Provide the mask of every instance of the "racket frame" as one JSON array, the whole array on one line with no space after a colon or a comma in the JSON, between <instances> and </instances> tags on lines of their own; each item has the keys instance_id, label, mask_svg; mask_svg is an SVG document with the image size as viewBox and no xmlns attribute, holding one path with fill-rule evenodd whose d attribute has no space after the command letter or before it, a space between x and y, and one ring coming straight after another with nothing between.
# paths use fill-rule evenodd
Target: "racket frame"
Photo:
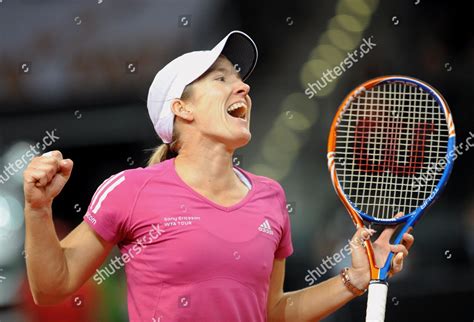
<instances>
[{"instance_id":1,"label":"racket frame","mask_svg":"<svg viewBox=\"0 0 474 322\"><path fill-rule=\"evenodd\" d=\"M455 131L452 116L447 103L440 93L429 85L420 80L410 77L398 75L392 75L390 76L383 76L372 79L360 85L348 94L340 106L332 123L328 143L328 166L330 173L332 182L337 194L343 203L357 228L364 227L364 221L372 223L388 225L396 225L402 223L406 223L398 233L394 241L395 246L402 241L403 234L413 227L425 211L439 196L446 185L453 166L455 146ZM340 184L336 174L335 164L336 150L336 132L342 116L353 100L363 92L383 83L389 83L391 82L405 82L422 88L433 96L443 111L448 124L449 136L446 157L446 165L443 173L437 185L426 201L419 207L410 213L399 218L381 219L377 219L370 216L357 207L344 192ZM372 244L369 239L365 243L370 265L370 273L371 283L386 283L388 278L392 259L394 254L390 252L383 267L378 267L375 260Z\"/></svg>"}]
</instances>

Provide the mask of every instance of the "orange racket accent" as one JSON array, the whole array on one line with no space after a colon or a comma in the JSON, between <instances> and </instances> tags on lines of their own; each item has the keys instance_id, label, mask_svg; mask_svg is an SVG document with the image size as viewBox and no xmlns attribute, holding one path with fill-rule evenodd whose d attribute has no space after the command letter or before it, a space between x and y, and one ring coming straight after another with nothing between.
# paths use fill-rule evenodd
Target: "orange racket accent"
<instances>
[{"instance_id":1,"label":"orange racket accent","mask_svg":"<svg viewBox=\"0 0 474 322\"><path fill-rule=\"evenodd\" d=\"M335 174L334 167L334 160L332 154L329 158L329 166L331 170L331 178L334 184L335 189L337 194L343 203L346 209L350 215L354 223L357 228L364 227L364 224L361 218L351 206L345 195L343 193L339 185ZM365 241L365 246L367 251L370 268L370 272L371 280L379 278L379 274L380 270L377 265L375 260L375 256L373 250L372 244L369 240Z\"/></svg>"},{"instance_id":2,"label":"orange racket accent","mask_svg":"<svg viewBox=\"0 0 474 322\"><path fill-rule=\"evenodd\" d=\"M414 78L398 75L378 77L359 85L346 96L338 108L330 128L328 142L328 166L333 187L357 228L365 227L365 222L386 226L391 225L402 225L391 243L398 244L402 243L403 234L413 227L423 213L437 197L446 184L454 161L451 154L455 145L455 133L453 120L446 101L439 92L428 84ZM384 321L388 285L387 281L390 276L391 263L395 254L391 252L377 265L373 245L370 239L364 242L370 269L366 321ZM436 162L436 174L427 173ZM439 160L444 158L445 161L438 171ZM400 212L404 215L399 217L393 215Z\"/></svg>"}]
</instances>

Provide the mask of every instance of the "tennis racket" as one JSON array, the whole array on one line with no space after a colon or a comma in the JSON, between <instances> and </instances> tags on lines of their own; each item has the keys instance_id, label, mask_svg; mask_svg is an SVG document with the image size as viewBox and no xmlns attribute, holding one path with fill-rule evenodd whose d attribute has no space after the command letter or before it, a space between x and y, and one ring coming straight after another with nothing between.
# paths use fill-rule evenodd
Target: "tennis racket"
<instances>
[{"instance_id":1,"label":"tennis racket","mask_svg":"<svg viewBox=\"0 0 474 322\"><path fill-rule=\"evenodd\" d=\"M452 170L455 144L455 130L451 114L445 99L431 86L414 78L402 76L384 76L367 81L353 90L344 100L340 106L331 126L328 145L328 166L334 187L356 226L361 227L366 223L370 224L391 225L403 224L395 235L394 244L399 244L404 233L418 221L424 212L440 194L445 185ZM370 239L365 244L369 260L371 281L369 285L366 321L374 322L384 321L388 285L387 281L394 253L390 252L383 267L377 267ZM404 214L400 217L393 216L400 212Z\"/></svg>"}]
</instances>

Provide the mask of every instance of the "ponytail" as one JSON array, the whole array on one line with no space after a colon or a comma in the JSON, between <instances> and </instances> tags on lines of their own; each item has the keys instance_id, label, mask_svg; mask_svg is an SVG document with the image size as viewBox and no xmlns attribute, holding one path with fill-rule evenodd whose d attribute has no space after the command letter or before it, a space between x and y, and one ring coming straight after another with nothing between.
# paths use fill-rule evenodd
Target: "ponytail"
<instances>
[{"instance_id":1,"label":"ponytail","mask_svg":"<svg viewBox=\"0 0 474 322\"><path fill-rule=\"evenodd\" d=\"M155 149L152 155L149 159L147 165L150 166L175 157L179 154L176 150L176 145L177 141L176 140L171 143L172 144L166 143L164 143L160 145L156 148Z\"/></svg>"}]
</instances>

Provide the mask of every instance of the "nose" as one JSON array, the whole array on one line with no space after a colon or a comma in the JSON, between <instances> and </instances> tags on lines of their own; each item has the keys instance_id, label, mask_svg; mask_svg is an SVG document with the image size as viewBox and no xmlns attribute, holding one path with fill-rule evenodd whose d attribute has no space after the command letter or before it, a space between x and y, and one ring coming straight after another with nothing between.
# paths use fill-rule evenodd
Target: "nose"
<instances>
[{"instance_id":1,"label":"nose","mask_svg":"<svg viewBox=\"0 0 474 322\"><path fill-rule=\"evenodd\" d=\"M239 80L236 84L234 91L234 93L240 95L244 96L248 95L250 90L250 86L241 80Z\"/></svg>"}]
</instances>

